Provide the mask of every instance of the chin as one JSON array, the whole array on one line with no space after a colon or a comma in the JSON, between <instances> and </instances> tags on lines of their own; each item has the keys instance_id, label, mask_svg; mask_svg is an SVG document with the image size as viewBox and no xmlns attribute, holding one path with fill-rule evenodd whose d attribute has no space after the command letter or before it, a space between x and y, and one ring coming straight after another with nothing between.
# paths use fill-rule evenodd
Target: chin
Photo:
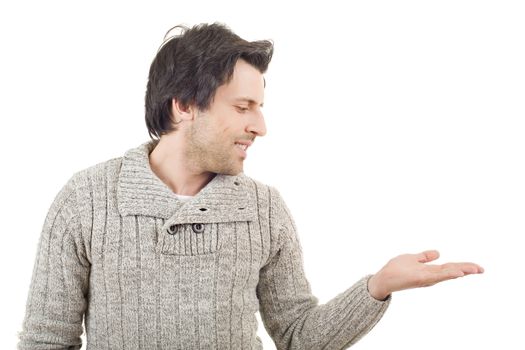
<instances>
[{"instance_id":1,"label":"chin","mask_svg":"<svg viewBox=\"0 0 525 350\"><path fill-rule=\"evenodd\" d=\"M234 176L238 175L243 172L244 168L242 162L237 162L224 160L222 163L216 162L215 167L214 165L214 170L210 170L210 171L221 174L226 175Z\"/></svg>"},{"instance_id":2,"label":"chin","mask_svg":"<svg viewBox=\"0 0 525 350\"><path fill-rule=\"evenodd\" d=\"M223 174L226 174L224 175L236 176L242 173L243 172L242 169L238 171L231 171Z\"/></svg>"},{"instance_id":3,"label":"chin","mask_svg":"<svg viewBox=\"0 0 525 350\"><path fill-rule=\"evenodd\" d=\"M243 172L243 168L239 168L241 169L223 169L223 171L220 171L220 173L225 175L236 176Z\"/></svg>"}]
</instances>

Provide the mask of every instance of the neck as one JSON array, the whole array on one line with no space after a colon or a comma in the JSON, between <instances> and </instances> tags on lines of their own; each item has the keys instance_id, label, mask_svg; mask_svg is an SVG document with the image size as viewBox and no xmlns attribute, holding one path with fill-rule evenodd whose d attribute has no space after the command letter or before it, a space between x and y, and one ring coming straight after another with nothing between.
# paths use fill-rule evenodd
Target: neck
<instances>
[{"instance_id":1,"label":"neck","mask_svg":"<svg viewBox=\"0 0 525 350\"><path fill-rule=\"evenodd\" d=\"M159 179L167 185L174 193L182 195L194 196L213 179L216 174L192 166L191 161L184 156L184 144L180 138L163 135L149 156L149 161L151 169Z\"/></svg>"}]
</instances>

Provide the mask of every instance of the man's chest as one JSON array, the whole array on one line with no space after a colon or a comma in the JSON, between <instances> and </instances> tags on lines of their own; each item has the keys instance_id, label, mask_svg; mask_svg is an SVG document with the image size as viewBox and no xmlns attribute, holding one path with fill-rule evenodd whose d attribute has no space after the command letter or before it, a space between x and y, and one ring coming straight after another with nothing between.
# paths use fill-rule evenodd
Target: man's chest
<instances>
[{"instance_id":1,"label":"man's chest","mask_svg":"<svg viewBox=\"0 0 525 350\"><path fill-rule=\"evenodd\" d=\"M198 272L210 278L219 278L220 273L233 274L243 279L256 283L259 271L269 258L271 242L268 222L257 218L256 220L202 223L198 222L166 225L166 219L143 216L121 216L116 212L107 211L104 215L94 213L93 229L91 242L92 268L125 265L127 273L142 273L146 270L152 272L159 268L168 272L173 269Z\"/></svg>"}]
</instances>

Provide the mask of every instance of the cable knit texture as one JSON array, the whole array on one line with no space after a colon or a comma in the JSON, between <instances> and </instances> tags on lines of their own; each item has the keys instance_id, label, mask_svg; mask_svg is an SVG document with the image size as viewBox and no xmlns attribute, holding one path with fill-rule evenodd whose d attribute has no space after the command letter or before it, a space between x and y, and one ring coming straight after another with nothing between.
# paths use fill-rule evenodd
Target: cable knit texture
<instances>
[{"instance_id":1,"label":"cable knit texture","mask_svg":"<svg viewBox=\"0 0 525 350\"><path fill-rule=\"evenodd\" d=\"M84 322L88 349L262 349L262 343L258 336L256 314L259 310L265 328L278 349L344 349L355 343L377 323L390 303L390 297L385 301L377 301L367 291L367 275L325 304L319 304L304 273L302 251L295 224L288 208L277 190L248 177L242 173L236 176L218 174L193 198L181 200L151 171L148 156L158 141L149 141L126 152L123 157L111 159L75 173L56 196L47 214L39 240L22 329L19 333L18 349L80 349Z\"/></svg>"}]
</instances>

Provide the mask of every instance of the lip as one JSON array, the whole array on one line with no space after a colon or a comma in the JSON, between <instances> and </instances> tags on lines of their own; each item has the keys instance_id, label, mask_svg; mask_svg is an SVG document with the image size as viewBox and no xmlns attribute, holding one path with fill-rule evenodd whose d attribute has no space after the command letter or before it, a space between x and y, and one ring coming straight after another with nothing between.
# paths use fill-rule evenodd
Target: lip
<instances>
[{"instance_id":1,"label":"lip","mask_svg":"<svg viewBox=\"0 0 525 350\"><path fill-rule=\"evenodd\" d=\"M240 141L236 141L235 140L234 145L237 144L239 144L247 146L246 148L246 152L247 150L253 143L253 141L247 140L238 140Z\"/></svg>"},{"instance_id":2,"label":"lip","mask_svg":"<svg viewBox=\"0 0 525 350\"><path fill-rule=\"evenodd\" d=\"M238 143L243 145L247 145L249 148L253 143L253 141L245 140L238 140L240 141L235 141L235 143Z\"/></svg>"},{"instance_id":3,"label":"lip","mask_svg":"<svg viewBox=\"0 0 525 350\"><path fill-rule=\"evenodd\" d=\"M247 155L247 152L244 150L234 145L234 149L235 147L240 153L242 158L245 159L246 159Z\"/></svg>"}]
</instances>

